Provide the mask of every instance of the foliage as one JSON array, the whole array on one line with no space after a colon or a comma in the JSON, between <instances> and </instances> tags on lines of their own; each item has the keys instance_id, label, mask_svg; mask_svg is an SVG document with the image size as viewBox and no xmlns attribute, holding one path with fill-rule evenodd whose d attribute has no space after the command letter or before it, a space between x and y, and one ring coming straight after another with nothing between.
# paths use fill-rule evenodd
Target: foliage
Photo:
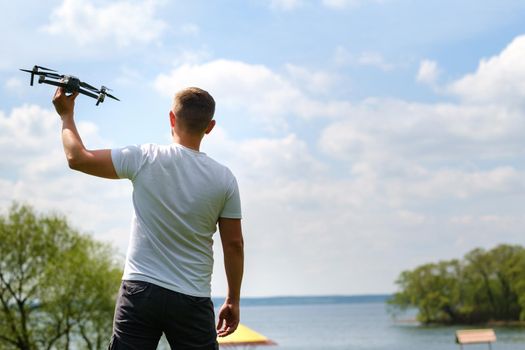
<instances>
[{"instance_id":1,"label":"foliage","mask_svg":"<svg viewBox=\"0 0 525 350\"><path fill-rule=\"evenodd\" d=\"M462 261L455 260L426 264L411 271L403 271L396 282L400 290L389 301L390 306L399 310L417 307L419 321L425 323L483 323L491 321L525 321L525 248L512 245L500 245L491 250L476 249L468 253Z\"/></svg>"},{"instance_id":2,"label":"foliage","mask_svg":"<svg viewBox=\"0 0 525 350\"><path fill-rule=\"evenodd\" d=\"M110 336L115 297L118 289L121 273L113 257L114 253L110 247L72 229L64 218L57 216L39 216L29 207L14 204L6 216L0 216L0 348L29 350L38 349L101 349L106 347Z\"/></svg>"}]
</instances>

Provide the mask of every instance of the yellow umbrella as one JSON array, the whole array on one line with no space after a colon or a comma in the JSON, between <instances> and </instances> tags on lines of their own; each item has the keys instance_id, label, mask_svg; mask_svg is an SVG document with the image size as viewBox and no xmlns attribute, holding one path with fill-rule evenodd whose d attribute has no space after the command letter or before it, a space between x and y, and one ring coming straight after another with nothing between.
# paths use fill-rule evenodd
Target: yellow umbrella
<instances>
[{"instance_id":1,"label":"yellow umbrella","mask_svg":"<svg viewBox=\"0 0 525 350\"><path fill-rule=\"evenodd\" d=\"M260 345L276 345L276 343L266 337L247 327L241 324L239 324L235 332L225 337L219 337L218 340L220 347L236 347L243 346L248 347Z\"/></svg>"}]
</instances>

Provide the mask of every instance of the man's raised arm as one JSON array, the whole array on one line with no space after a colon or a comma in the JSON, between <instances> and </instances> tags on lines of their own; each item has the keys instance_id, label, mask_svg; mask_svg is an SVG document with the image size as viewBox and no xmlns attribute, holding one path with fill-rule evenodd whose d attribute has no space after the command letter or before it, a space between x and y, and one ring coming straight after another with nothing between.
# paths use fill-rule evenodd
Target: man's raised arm
<instances>
[{"instance_id":1,"label":"man's raised arm","mask_svg":"<svg viewBox=\"0 0 525 350\"><path fill-rule=\"evenodd\" d=\"M218 335L222 337L234 332L239 323L240 317L240 295L243 272L244 264L244 245L241 224L241 219L219 218L218 222L224 256L224 262L228 286L228 293L226 299L219 312L219 321L217 327Z\"/></svg>"},{"instance_id":2,"label":"man's raised arm","mask_svg":"<svg viewBox=\"0 0 525 350\"><path fill-rule=\"evenodd\" d=\"M84 146L75 124L74 117L74 110L75 100L79 93L77 91L68 97L63 88L58 87L53 98L53 103L57 112L60 116L62 120L62 140L65 154L70 168L88 174L105 178L115 179L119 178L115 171L111 157L111 150L107 149L99 150L87 150Z\"/></svg>"}]
</instances>

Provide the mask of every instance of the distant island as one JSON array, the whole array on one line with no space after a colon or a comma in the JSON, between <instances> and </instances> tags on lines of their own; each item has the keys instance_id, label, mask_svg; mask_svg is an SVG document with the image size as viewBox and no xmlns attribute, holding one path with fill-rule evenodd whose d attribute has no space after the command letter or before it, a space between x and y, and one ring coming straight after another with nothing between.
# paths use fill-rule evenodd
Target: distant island
<instances>
[{"instance_id":1,"label":"distant island","mask_svg":"<svg viewBox=\"0 0 525 350\"><path fill-rule=\"evenodd\" d=\"M384 303L391 298L392 294L381 294L379 295L350 295L346 296L342 295L310 296L286 296L264 297L247 297L241 299L241 304L245 306L255 306L288 305L301 305L332 304L366 303Z\"/></svg>"},{"instance_id":2,"label":"distant island","mask_svg":"<svg viewBox=\"0 0 525 350\"><path fill-rule=\"evenodd\" d=\"M435 323L440 324L474 324L487 323L510 324L525 324L525 250L522 246L502 244L488 251L478 248L466 254L462 260L453 260L430 263L420 266L413 270L402 272L396 282L400 289L387 302L393 312L416 308L418 312L417 317L418 321L427 324Z\"/></svg>"}]
</instances>

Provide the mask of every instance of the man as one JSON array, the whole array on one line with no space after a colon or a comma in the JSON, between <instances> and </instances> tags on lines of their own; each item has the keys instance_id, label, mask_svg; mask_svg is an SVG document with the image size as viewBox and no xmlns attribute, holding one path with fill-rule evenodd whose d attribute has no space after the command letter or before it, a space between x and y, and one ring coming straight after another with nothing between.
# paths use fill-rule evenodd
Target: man
<instances>
[{"instance_id":1,"label":"man","mask_svg":"<svg viewBox=\"0 0 525 350\"><path fill-rule=\"evenodd\" d=\"M173 141L172 145L155 145L151 144L114 149L88 150L84 146L74 122L74 104L78 93L67 96L63 88L57 88L52 102L62 121L62 138L65 154L70 168L92 175L112 179L126 178L132 181L134 213L122 284L117 301L110 349L155 349L163 332L173 349L218 349L216 335L225 336L234 332L239 322L239 304L241 283L243 272L243 242L239 193L235 178L229 170L199 151L202 138L213 130L215 102L207 92L198 88L184 89L176 95L169 117ZM228 287L227 297L219 312L217 326L215 326L214 312L210 297L210 285L213 263L212 238L218 223L222 243Z\"/></svg>"}]
</instances>

